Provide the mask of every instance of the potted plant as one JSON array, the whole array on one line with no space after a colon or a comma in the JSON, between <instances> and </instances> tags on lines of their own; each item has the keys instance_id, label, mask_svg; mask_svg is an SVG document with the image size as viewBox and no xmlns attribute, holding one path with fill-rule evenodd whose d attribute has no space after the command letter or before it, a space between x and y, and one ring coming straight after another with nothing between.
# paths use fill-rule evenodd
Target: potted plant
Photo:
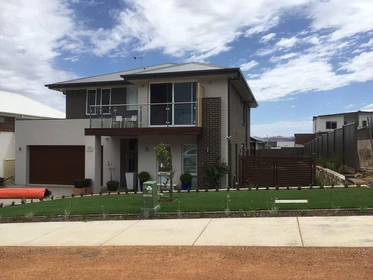
<instances>
[{"instance_id":1,"label":"potted plant","mask_svg":"<svg viewBox=\"0 0 373 280\"><path fill-rule=\"evenodd\" d=\"M113 191L117 191L119 186L119 182L115 180L113 180L113 173L115 172L116 168L117 167L114 167L112 163L108 162L107 166L110 173L110 181L107 182L107 191L109 192Z\"/></svg>"},{"instance_id":2,"label":"potted plant","mask_svg":"<svg viewBox=\"0 0 373 280\"><path fill-rule=\"evenodd\" d=\"M191 184L193 177L190 173L184 173L180 176L180 180L182 183L182 190L186 190L191 189Z\"/></svg>"},{"instance_id":3,"label":"potted plant","mask_svg":"<svg viewBox=\"0 0 373 280\"><path fill-rule=\"evenodd\" d=\"M91 194L92 192L92 180L88 178L83 178L85 179L78 179L74 180L74 184L73 193L75 195L79 195L84 194L82 195Z\"/></svg>"},{"instance_id":4,"label":"potted plant","mask_svg":"<svg viewBox=\"0 0 373 280\"><path fill-rule=\"evenodd\" d=\"M139 183L140 187L140 191L143 191L143 183L150 180L150 174L148 172L144 171L143 171L139 173L138 177L140 184Z\"/></svg>"}]
</instances>

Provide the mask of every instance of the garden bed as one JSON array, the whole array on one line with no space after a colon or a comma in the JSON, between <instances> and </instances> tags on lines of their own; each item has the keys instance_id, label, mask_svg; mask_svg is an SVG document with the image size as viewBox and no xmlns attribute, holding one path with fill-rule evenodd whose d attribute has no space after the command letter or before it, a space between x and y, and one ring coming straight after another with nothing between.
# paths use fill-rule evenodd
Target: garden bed
<instances>
[{"instance_id":1,"label":"garden bed","mask_svg":"<svg viewBox=\"0 0 373 280\"><path fill-rule=\"evenodd\" d=\"M175 212L160 212L154 217L145 218L139 214L119 214L97 215L73 215L67 218L63 216L54 217L40 216L36 216L32 218L20 217L3 217L0 221L2 223L21 223L44 222L51 222L82 221L86 222L93 221L106 221L110 220L114 221L123 220L136 220L159 219L188 219L211 218L245 218L268 217L304 217L327 216L342 216L373 215L373 208L367 209L354 209L312 209L290 210L277 210L277 212L273 212L273 210L266 210L230 211L229 215L224 211L200 212L183 212L179 213Z\"/></svg>"}]
</instances>

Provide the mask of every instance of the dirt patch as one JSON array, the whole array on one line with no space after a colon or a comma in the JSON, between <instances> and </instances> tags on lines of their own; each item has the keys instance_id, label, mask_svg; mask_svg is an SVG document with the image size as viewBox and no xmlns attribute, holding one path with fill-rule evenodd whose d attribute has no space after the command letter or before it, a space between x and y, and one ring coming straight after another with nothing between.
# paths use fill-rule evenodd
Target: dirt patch
<instances>
[{"instance_id":1,"label":"dirt patch","mask_svg":"<svg viewBox=\"0 0 373 280\"><path fill-rule=\"evenodd\" d=\"M220 247L67 247L44 247L40 248L30 247L1 247L0 251L1 261L1 279L148 279L273 279L368 279L372 279L373 263L372 265L373 248L296 248Z\"/></svg>"}]
</instances>

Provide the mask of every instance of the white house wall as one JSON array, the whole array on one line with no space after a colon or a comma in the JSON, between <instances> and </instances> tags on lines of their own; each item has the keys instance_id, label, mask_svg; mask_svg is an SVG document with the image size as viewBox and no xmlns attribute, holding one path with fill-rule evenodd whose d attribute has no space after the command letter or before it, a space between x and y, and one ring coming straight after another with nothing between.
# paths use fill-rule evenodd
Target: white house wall
<instances>
[{"instance_id":1,"label":"white house wall","mask_svg":"<svg viewBox=\"0 0 373 280\"><path fill-rule=\"evenodd\" d=\"M359 122L358 126L361 127L362 127L362 123L363 121L367 121L368 116L370 118L372 117L373 119L373 113L369 114L370 113L360 113L359 116Z\"/></svg>"},{"instance_id":2,"label":"white house wall","mask_svg":"<svg viewBox=\"0 0 373 280\"><path fill-rule=\"evenodd\" d=\"M222 76L218 77L194 77L184 78L162 79L158 79L143 81L130 81L137 85L138 89L138 103L149 103L149 86L151 83L184 82L188 81L191 82L197 82L201 84L204 88L204 97L220 97L221 99L222 112L221 129L222 133L220 137L221 137L221 159L226 162L228 162L228 138L227 140L228 132L228 76ZM222 186L226 187L228 184L228 176L224 176L226 177L222 180ZM140 159L140 153L139 156Z\"/></svg>"},{"instance_id":3,"label":"white house wall","mask_svg":"<svg viewBox=\"0 0 373 280\"><path fill-rule=\"evenodd\" d=\"M14 133L12 132L0 132L0 177L3 177L3 160L6 159L10 159L15 157L15 140Z\"/></svg>"},{"instance_id":4,"label":"white house wall","mask_svg":"<svg viewBox=\"0 0 373 280\"><path fill-rule=\"evenodd\" d=\"M15 155L15 179L17 184L28 184L29 166L29 146L36 145L68 145L66 146L75 145L85 145L85 141L84 128L89 127L89 119L70 119L66 120L16 120L15 127L15 146L16 150Z\"/></svg>"},{"instance_id":5,"label":"white house wall","mask_svg":"<svg viewBox=\"0 0 373 280\"><path fill-rule=\"evenodd\" d=\"M320 132L324 132L333 131L333 129L326 129L326 122L329 121L336 121L337 123L337 128L341 128L344 124L344 116L342 115L336 115L334 116L330 116L320 117L316 118L315 123L316 121L316 126L314 132L315 133Z\"/></svg>"}]
</instances>

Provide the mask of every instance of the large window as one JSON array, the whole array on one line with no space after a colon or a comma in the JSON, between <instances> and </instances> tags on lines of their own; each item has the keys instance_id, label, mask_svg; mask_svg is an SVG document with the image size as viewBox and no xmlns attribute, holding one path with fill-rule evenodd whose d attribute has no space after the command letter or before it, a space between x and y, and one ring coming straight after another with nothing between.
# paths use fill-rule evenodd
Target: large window
<instances>
[{"instance_id":1,"label":"large window","mask_svg":"<svg viewBox=\"0 0 373 280\"><path fill-rule=\"evenodd\" d=\"M173 83L151 84L150 87L150 124L162 126L169 125L192 125L196 123L196 104L195 104L197 92L197 83L193 82L185 82L181 83Z\"/></svg>"},{"instance_id":2,"label":"large window","mask_svg":"<svg viewBox=\"0 0 373 280\"><path fill-rule=\"evenodd\" d=\"M196 101L196 83L184 82L186 83L175 83L174 86L174 125L189 125L194 124L196 120L195 115L196 104L192 103ZM175 104L181 102L184 104Z\"/></svg>"},{"instance_id":3,"label":"large window","mask_svg":"<svg viewBox=\"0 0 373 280\"><path fill-rule=\"evenodd\" d=\"M7 122L7 118L3 116L0 116L0 123L6 123Z\"/></svg>"},{"instance_id":4,"label":"large window","mask_svg":"<svg viewBox=\"0 0 373 280\"><path fill-rule=\"evenodd\" d=\"M96 107L89 107L92 105L96 105L97 98L97 94L96 90L87 90L86 99L86 113L88 116L91 112L91 114L96 114Z\"/></svg>"},{"instance_id":5,"label":"large window","mask_svg":"<svg viewBox=\"0 0 373 280\"><path fill-rule=\"evenodd\" d=\"M364 120L362 122L362 127L366 127L367 126L367 122L368 121Z\"/></svg>"},{"instance_id":6,"label":"large window","mask_svg":"<svg viewBox=\"0 0 373 280\"><path fill-rule=\"evenodd\" d=\"M191 145L183 145L182 152L183 174L184 173L189 173L193 175L196 175L197 173L197 145L193 144Z\"/></svg>"},{"instance_id":7,"label":"large window","mask_svg":"<svg viewBox=\"0 0 373 280\"><path fill-rule=\"evenodd\" d=\"M127 87L126 94L126 104L138 104L138 91L137 87ZM127 110L138 110L138 106L127 106Z\"/></svg>"},{"instance_id":8,"label":"large window","mask_svg":"<svg viewBox=\"0 0 373 280\"><path fill-rule=\"evenodd\" d=\"M335 121L327 121L326 124L326 129L336 129L337 127L337 122Z\"/></svg>"},{"instance_id":9,"label":"large window","mask_svg":"<svg viewBox=\"0 0 373 280\"><path fill-rule=\"evenodd\" d=\"M102 113L105 114L110 114L111 96L111 90L109 89L102 89L101 94L101 105L110 105L108 106L103 106L102 109Z\"/></svg>"},{"instance_id":10,"label":"large window","mask_svg":"<svg viewBox=\"0 0 373 280\"><path fill-rule=\"evenodd\" d=\"M151 105L150 110L150 125L172 125L172 83L166 83L162 84L150 84L150 101Z\"/></svg>"}]
</instances>

